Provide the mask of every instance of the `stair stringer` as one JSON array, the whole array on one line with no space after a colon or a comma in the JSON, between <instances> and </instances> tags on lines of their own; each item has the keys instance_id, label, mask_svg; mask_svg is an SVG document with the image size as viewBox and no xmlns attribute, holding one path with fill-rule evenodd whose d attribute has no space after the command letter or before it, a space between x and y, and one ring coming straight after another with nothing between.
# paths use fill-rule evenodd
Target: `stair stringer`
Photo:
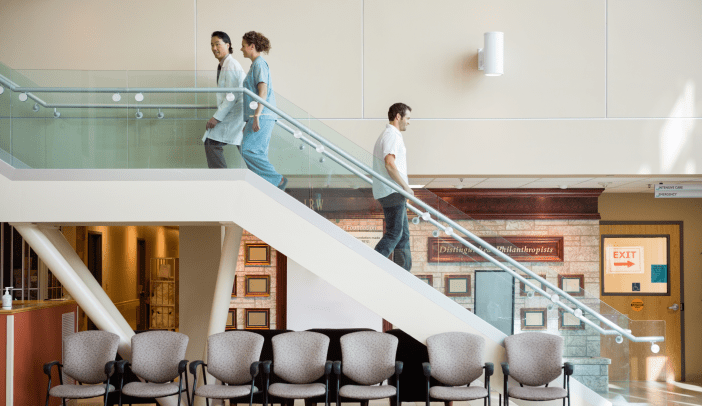
<instances>
[{"instance_id":1,"label":"stair stringer","mask_svg":"<svg viewBox=\"0 0 702 406\"><path fill-rule=\"evenodd\" d=\"M493 389L501 391L502 374L499 364L505 360L503 342L505 335L488 323L385 258L326 219L248 170L233 170L217 171L197 169L184 170L43 170L9 169L0 162L0 221L31 223L112 225L157 224L187 225L204 224L236 224L247 230L421 342L431 335L451 331L461 331L483 336L486 341L485 361L496 364ZM572 405L611 405L611 403L575 380L571 380ZM543 404L561 405L561 401Z\"/></svg>"}]
</instances>

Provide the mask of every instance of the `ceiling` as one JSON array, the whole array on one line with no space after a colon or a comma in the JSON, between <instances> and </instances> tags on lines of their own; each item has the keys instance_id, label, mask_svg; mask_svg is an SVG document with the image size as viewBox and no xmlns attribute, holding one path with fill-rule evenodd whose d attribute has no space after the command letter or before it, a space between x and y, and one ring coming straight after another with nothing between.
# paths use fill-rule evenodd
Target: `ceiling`
<instances>
[{"instance_id":1,"label":"ceiling","mask_svg":"<svg viewBox=\"0 0 702 406\"><path fill-rule=\"evenodd\" d=\"M655 185L660 183L667 184L702 184L702 176L697 175L693 176L679 176L673 177L659 176L655 177L647 176L615 177L617 176L582 177L472 177L456 178L434 177L414 177L410 178L411 185L422 185L426 188L478 188L482 189L503 188L604 188L604 193L654 193Z\"/></svg>"},{"instance_id":2,"label":"ceiling","mask_svg":"<svg viewBox=\"0 0 702 406\"><path fill-rule=\"evenodd\" d=\"M429 176L421 177L410 177L410 185L421 185L426 188L477 188L481 189L538 188L591 188L604 189L604 193L654 193L655 185L661 183L670 185L685 184L702 184L702 175L649 176L602 176L554 177L514 177L504 176L482 177L433 177ZM368 183L353 175L330 174L326 176L305 176L291 177L288 187L293 188L357 188L369 187Z\"/></svg>"}]
</instances>

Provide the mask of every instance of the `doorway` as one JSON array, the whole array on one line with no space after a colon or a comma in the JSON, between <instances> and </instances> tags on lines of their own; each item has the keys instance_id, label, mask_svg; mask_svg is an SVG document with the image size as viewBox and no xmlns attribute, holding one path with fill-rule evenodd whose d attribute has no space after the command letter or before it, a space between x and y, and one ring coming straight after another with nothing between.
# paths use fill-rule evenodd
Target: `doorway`
<instances>
[{"instance_id":1,"label":"doorway","mask_svg":"<svg viewBox=\"0 0 702 406\"><path fill-rule=\"evenodd\" d=\"M604 263L601 263L601 300L632 320L632 333L636 336L665 336L664 351L658 354L652 353L649 346L643 344L631 345L629 352L629 377L630 381L659 380L662 375L668 380L683 381L685 375L684 352L684 293L682 284L683 276L683 225L682 221L662 222L630 221L600 221L600 238L617 237L662 237L668 239L668 259L666 281L670 286L665 293L646 294L644 286L640 285L641 293L607 293L604 284ZM642 323L648 320L663 320L666 328L662 329L662 323ZM652 278L663 278L663 276L651 274L648 278L655 282ZM603 256L605 247L600 247Z\"/></svg>"}]
</instances>

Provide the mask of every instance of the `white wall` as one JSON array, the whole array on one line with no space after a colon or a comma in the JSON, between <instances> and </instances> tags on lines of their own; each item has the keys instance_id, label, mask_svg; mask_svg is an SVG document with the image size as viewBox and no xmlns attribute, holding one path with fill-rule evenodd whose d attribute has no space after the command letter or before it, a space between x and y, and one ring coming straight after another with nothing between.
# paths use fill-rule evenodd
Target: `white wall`
<instances>
[{"instance_id":1,"label":"white wall","mask_svg":"<svg viewBox=\"0 0 702 406\"><path fill-rule=\"evenodd\" d=\"M287 311L287 329L299 331L315 328L369 328L378 331L382 331L382 318L361 304L300 265L288 258L287 269L288 273L287 284L288 288Z\"/></svg>"},{"instance_id":2,"label":"white wall","mask_svg":"<svg viewBox=\"0 0 702 406\"><path fill-rule=\"evenodd\" d=\"M250 29L262 32L271 39L272 49L268 56L280 107L295 110L283 97L369 151L383 127L388 105L399 100L413 107L413 124L406 134L410 175L458 177L472 175L569 175L702 174L702 35L702 0L439 0L435 2L420 0L305 0L290 2L275 0L157 0L145 3L137 0L86 2L82 0L3 0L0 16L0 61L15 69L131 70L113 75L75 72L76 79L109 76L135 85L140 70L181 70L163 75L174 83L191 69L214 71L216 62L209 49L211 31L224 30L233 38L234 56L246 70L251 64L238 52L241 35ZM505 76L487 77L477 70L477 53L486 31L505 31ZM327 137L334 134L317 126ZM57 75L45 74L49 81Z\"/></svg>"}]
</instances>

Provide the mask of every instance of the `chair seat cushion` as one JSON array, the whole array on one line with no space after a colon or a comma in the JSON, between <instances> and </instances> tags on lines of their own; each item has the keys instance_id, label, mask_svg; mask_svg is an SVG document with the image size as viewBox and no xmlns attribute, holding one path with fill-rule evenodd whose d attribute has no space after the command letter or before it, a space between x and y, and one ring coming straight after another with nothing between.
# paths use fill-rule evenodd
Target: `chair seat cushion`
<instances>
[{"instance_id":1,"label":"chair seat cushion","mask_svg":"<svg viewBox=\"0 0 702 406\"><path fill-rule=\"evenodd\" d=\"M222 399L227 399L248 396L251 394L251 385L235 385L227 386L220 384L209 384L198 387L195 392L197 396L209 398ZM254 393L258 393L258 390L254 385Z\"/></svg>"},{"instance_id":2,"label":"chair seat cushion","mask_svg":"<svg viewBox=\"0 0 702 406\"><path fill-rule=\"evenodd\" d=\"M130 382L123 387L122 392L126 395L138 397L151 397L151 398L168 396L177 394L179 390L179 386L178 382L164 383L154 383L134 382Z\"/></svg>"},{"instance_id":3,"label":"chair seat cushion","mask_svg":"<svg viewBox=\"0 0 702 406\"><path fill-rule=\"evenodd\" d=\"M326 387L323 383L300 384L273 383L269 388L269 393L274 396L291 399L303 399L317 396L324 395L326 391Z\"/></svg>"},{"instance_id":4,"label":"chair seat cushion","mask_svg":"<svg viewBox=\"0 0 702 406\"><path fill-rule=\"evenodd\" d=\"M95 385L59 385L50 389L49 393L51 396L60 398L77 399L89 398L101 396L105 394L105 384L97 384ZM109 393L116 389L111 385L109 385Z\"/></svg>"},{"instance_id":5,"label":"chair seat cushion","mask_svg":"<svg viewBox=\"0 0 702 406\"><path fill-rule=\"evenodd\" d=\"M434 386L430 388L430 396L435 399L451 401L466 401L488 397L488 392L486 388L478 386L447 387L443 386Z\"/></svg>"},{"instance_id":6,"label":"chair seat cushion","mask_svg":"<svg viewBox=\"0 0 702 406\"><path fill-rule=\"evenodd\" d=\"M542 401L560 399L567 397L567 392L565 389L558 387L526 387L513 387L509 388L508 393L510 397L526 400Z\"/></svg>"},{"instance_id":7,"label":"chair seat cushion","mask_svg":"<svg viewBox=\"0 0 702 406\"><path fill-rule=\"evenodd\" d=\"M379 399L391 397L396 395L396 387L389 385L372 386L358 385L345 385L339 389L339 394L343 397L355 399Z\"/></svg>"}]
</instances>

